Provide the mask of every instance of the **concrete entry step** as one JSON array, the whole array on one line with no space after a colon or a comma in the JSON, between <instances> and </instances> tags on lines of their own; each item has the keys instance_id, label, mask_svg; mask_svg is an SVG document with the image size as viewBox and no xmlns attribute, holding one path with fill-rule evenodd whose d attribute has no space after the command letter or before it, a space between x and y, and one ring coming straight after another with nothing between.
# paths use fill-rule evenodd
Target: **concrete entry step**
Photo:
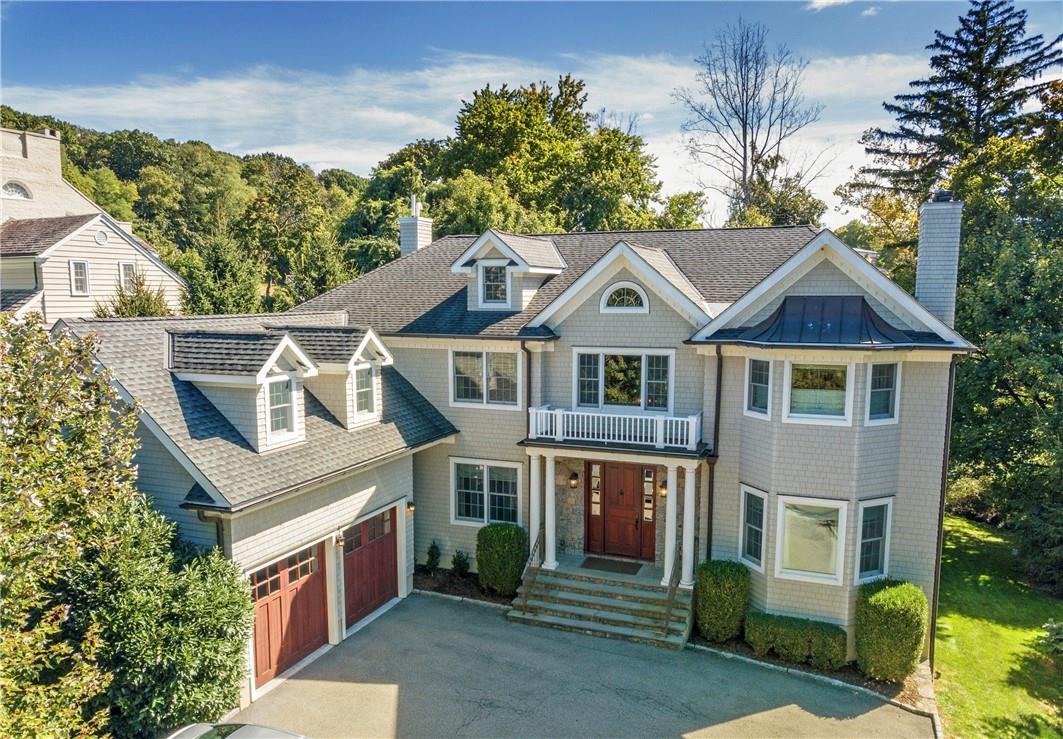
<instances>
[{"instance_id":1,"label":"concrete entry step","mask_svg":"<svg viewBox=\"0 0 1063 739\"><path fill-rule=\"evenodd\" d=\"M649 616L637 616L573 604L560 604L536 597L521 599L516 607L523 612L553 616L650 631L660 634L666 634L663 614ZM670 620L667 632L681 634L685 629L685 621Z\"/></svg>"},{"instance_id":2,"label":"concrete entry step","mask_svg":"<svg viewBox=\"0 0 1063 739\"><path fill-rule=\"evenodd\" d=\"M663 605L667 603L667 590L662 588L652 590L650 589L629 587L627 583L619 582L600 583L572 577L567 573L543 571L534 576L530 572L526 580L533 582L535 587L583 595L595 595L621 601ZM681 590L676 592L676 603L690 603L690 591Z\"/></svg>"},{"instance_id":3,"label":"concrete entry step","mask_svg":"<svg viewBox=\"0 0 1063 739\"><path fill-rule=\"evenodd\" d=\"M555 604L587 607L610 612L640 617L663 619L666 610L666 602L645 603L638 601L622 600L604 595L596 595L591 592L577 593L561 590L534 588L534 592L528 591L528 597ZM685 622L686 618L687 605L685 601L681 603L677 601L677 606L673 610L671 617L675 622ZM518 590L518 596L527 592L522 585Z\"/></svg>"},{"instance_id":4,"label":"concrete entry step","mask_svg":"<svg viewBox=\"0 0 1063 739\"><path fill-rule=\"evenodd\" d=\"M683 648L687 638L685 633L664 635L646 630L598 623L543 614L528 613L514 609L506 614L510 621L596 636L623 640L655 646L677 649Z\"/></svg>"}]
</instances>

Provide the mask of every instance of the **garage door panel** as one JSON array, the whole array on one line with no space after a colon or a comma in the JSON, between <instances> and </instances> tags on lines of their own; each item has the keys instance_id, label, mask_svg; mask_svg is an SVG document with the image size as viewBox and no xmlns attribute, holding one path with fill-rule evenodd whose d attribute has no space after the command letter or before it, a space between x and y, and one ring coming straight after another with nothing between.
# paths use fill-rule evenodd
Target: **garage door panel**
<instances>
[{"instance_id":1,"label":"garage door panel","mask_svg":"<svg viewBox=\"0 0 1063 739\"><path fill-rule=\"evenodd\" d=\"M397 542L395 509L391 509L348 528L344 533L344 579L346 618L346 627L350 626L398 595L397 568Z\"/></svg>"}]
</instances>

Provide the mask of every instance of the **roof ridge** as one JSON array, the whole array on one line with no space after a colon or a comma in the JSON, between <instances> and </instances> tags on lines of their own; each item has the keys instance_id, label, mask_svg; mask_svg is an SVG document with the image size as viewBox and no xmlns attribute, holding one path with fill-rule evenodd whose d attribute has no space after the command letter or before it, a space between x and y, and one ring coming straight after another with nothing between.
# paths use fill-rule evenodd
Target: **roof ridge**
<instances>
[{"instance_id":1,"label":"roof ridge","mask_svg":"<svg viewBox=\"0 0 1063 739\"><path fill-rule=\"evenodd\" d=\"M69 323L77 323L82 324L98 322L105 323L119 323L124 322L129 323L167 321L185 321L194 320L255 318L270 316L282 316L288 313L256 313L222 314L182 315L164 316L122 317L95 317L89 318L83 317L64 319ZM294 315L302 317L314 315L326 315L347 314L347 310L339 309L300 312Z\"/></svg>"}]
</instances>

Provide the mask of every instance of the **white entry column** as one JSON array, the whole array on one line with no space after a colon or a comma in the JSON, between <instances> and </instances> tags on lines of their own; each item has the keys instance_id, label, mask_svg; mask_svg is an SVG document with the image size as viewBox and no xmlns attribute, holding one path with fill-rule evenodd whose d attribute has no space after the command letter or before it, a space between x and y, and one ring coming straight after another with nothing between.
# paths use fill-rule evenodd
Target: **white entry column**
<instances>
[{"instance_id":1,"label":"white entry column","mask_svg":"<svg viewBox=\"0 0 1063 739\"><path fill-rule=\"evenodd\" d=\"M683 517L682 564L682 571L680 586L690 588L694 586L694 556L695 532L697 525L695 514L696 501L695 466L685 466Z\"/></svg>"},{"instance_id":2,"label":"white entry column","mask_svg":"<svg viewBox=\"0 0 1063 739\"><path fill-rule=\"evenodd\" d=\"M555 457L548 453L545 457L545 472L544 476L545 494L545 560L542 565L543 569L552 570L557 568L556 553L556 482Z\"/></svg>"},{"instance_id":3,"label":"white entry column","mask_svg":"<svg viewBox=\"0 0 1063 739\"><path fill-rule=\"evenodd\" d=\"M677 525L678 467L674 464L668 464L667 472L666 507L664 561L664 573L661 584L668 587L675 559L677 536Z\"/></svg>"},{"instance_id":4,"label":"white entry column","mask_svg":"<svg viewBox=\"0 0 1063 739\"><path fill-rule=\"evenodd\" d=\"M529 488L529 546L533 548L540 533L542 489L541 478L541 454L529 454ZM535 554L532 564L537 566L542 558L544 542L540 542L540 548Z\"/></svg>"}]
</instances>

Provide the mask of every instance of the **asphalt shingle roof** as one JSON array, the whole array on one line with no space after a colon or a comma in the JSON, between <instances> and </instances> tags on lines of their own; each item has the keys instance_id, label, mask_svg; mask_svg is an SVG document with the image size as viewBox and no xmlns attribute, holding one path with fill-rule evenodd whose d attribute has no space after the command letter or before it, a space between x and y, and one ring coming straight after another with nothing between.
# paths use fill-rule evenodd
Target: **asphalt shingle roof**
<instances>
[{"instance_id":1,"label":"asphalt shingle roof","mask_svg":"<svg viewBox=\"0 0 1063 739\"><path fill-rule=\"evenodd\" d=\"M46 218L22 219L11 219L0 225L0 256L36 256L97 217L99 213Z\"/></svg>"},{"instance_id":2,"label":"asphalt shingle roof","mask_svg":"<svg viewBox=\"0 0 1063 739\"><path fill-rule=\"evenodd\" d=\"M41 292L41 288L28 288L26 289L6 289L0 290L0 312L16 311Z\"/></svg>"},{"instance_id":3,"label":"asphalt shingle roof","mask_svg":"<svg viewBox=\"0 0 1063 739\"><path fill-rule=\"evenodd\" d=\"M198 331L175 331L169 333L171 342L171 367L175 372L190 373L237 375L253 375L261 370L283 338L283 334L276 334L263 331L255 332Z\"/></svg>"},{"instance_id":4,"label":"asphalt shingle roof","mask_svg":"<svg viewBox=\"0 0 1063 739\"><path fill-rule=\"evenodd\" d=\"M268 327L280 333L287 333L304 352L315 362L347 363L352 358L368 332L364 327L306 327L278 325Z\"/></svg>"},{"instance_id":5,"label":"asphalt shingle roof","mask_svg":"<svg viewBox=\"0 0 1063 739\"><path fill-rule=\"evenodd\" d=\"M345 430L308 389L304 392L306 407L305 442L259 455L215 406L192 383L177 380L166 366L168 332L201 331L259 332L278 320L275 314L258 316L180 317L140 319L84 319L68 321L69 328L80 337L96 333L100 340L96 357L160 428L234 508L240 508L391 455L413 449L457 431L394 367L383 370L382 422L351 431ZM286 317L287 324L343 325L346 314L331 312Z\"/></svg>"},{"instance_id":6,"label":"asphalt shingle roof","mask_svg":"<svg viewBox=\"0 0 1063 739\"><path fill-rule=\"evenodd\" d=\"M445 236L422 249L379 268L295 308L288 316L305 311L347 310L353 323L371 325L381 335L449 335L514 338L550 337L552 333L546 328L529 329L524 326L620 240L665 252L706 303L732 303L756 285L815 236L817 231L807 226L765 228L606 232L535 235L552 241L568 266L559 275L548 277L523 312L467 311L467 275L451 273L451 266L479 236Z\"/></svg>"},{"instance_id":7,"label":"asphalt shingle roof","mask_svg":"<svg viewBox=\"0 0 1063 739\"><path fill-rule=\"evenodd\" d=\"M499 231L495 231L505 242L512 249L530 266L554 269L561 269L566 265L550 237L542 236L530 236Z\"/></svg>"}]
</instances>

